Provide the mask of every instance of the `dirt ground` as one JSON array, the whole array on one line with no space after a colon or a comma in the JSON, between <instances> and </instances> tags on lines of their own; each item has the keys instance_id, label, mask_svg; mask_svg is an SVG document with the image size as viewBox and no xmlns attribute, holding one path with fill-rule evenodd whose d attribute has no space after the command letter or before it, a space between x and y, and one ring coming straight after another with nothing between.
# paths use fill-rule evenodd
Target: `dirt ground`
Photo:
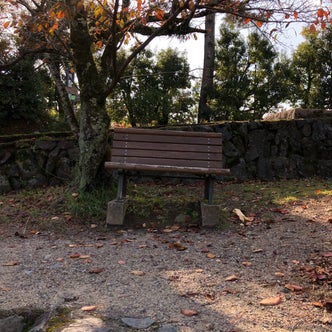
<instances>
[{"instance_id":1,"label":"dirt ground","mask_svg":"<svg viewBox=\"0 0 332 332\"><path fill-rule=\"evenodd\" d=\"M229 225L206 230L185 219L183 224L173 223L158 227L142 221L142 227L117 227L106 229L93 219L79 222L65 210L62 201L52 199L52 189L44 189L41 195L44 199L12 194L0 196L0 317L24 310L49 310L66 307L86 314L102 317L112 331L135 331L121 322L123 317L150 318L155 322L144 331L174 331L169 326L178 331L268 332L299 331L332 332L332 195L318 195L321 188L313 188L317 195L303 197L277 205L268 201L256 206L263 199L258 194L245 206L240 203L246 198L233 193L232 184L217 185L215 190L230 193L222 203L229 212ZM249 218L243 222L231 211L237 207ZM31 211L42 210L42 215L37 224ZM55 227L40 227L43 218ZM250 208L255 206L255 214Z\"/></svg>"}]
</instances>

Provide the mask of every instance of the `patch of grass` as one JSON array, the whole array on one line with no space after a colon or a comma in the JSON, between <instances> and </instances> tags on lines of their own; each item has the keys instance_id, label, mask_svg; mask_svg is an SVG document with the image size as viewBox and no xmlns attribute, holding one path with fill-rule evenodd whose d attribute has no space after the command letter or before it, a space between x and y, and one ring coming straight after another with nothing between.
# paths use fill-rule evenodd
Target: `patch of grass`
<instances>
[{"instance_id":1,"label":"patch of grass","mask_svg":"<svg viewBox=\"0 0 332 332\"><path fill-rule=\"evenodd\" d=\"M279 180L267 182L259 181L229 182L225 181L224 183L215 185L215 204L220 204L223 209L223 215L224 219L231 219L233 208L238 208L247 214L257 214L269 216L273 208L290 205L299 204L307 199L318 199L324 196L332 197L332 179L310 178L309 179ZM203 198L204 186L197 181L192 185L170 185L148 184L139 184L131 185L128 191L134 201L130 208L131 213L135 213L143 218L147 218L151 216L154 210L160 210L163 215L167 215L167 209L177 207L187 214L186 205L189 202L198 202Z\"/></svg>"},{"instance_id":2,"label":"patch of grass","mask_svg":"<svg viewBox=\"0 0 332 332\"><path fill-rule=\"evenodd\" d=\"M49 322L47 327L46 332L52 332L59 331L61 327L62 328L66 327L71 321L72 319L70 316L71 310L68 308L62 307L58 307Z\"/></svg>"},{"instance_id":3,"label":"patch of grass","mask_svg":"<svg viewBox=\"0 0 332 332\"><path fill-rule=\"evenodd\" d=\"M68 192L66 196L67 207L72 215L76 216L90 218L88 217L101 218L105 218L106 212L107 202L115 197L115 190L114 186L108 185L104 185L95 188L89 192L82 192L78 193L74 192Z\"/></svg>"},{"instance_id":4,"label":"patch of grass","mask_svg":"<svg viewBox=\"0 0 332 332\"><path fill-rule=\"evenodd\" d=\"M247 181L239 183L227 182L216 186L215 190L216 202L229 210L238 208L249 213L254 213L258 211L266 210L270 207L278 207L291 204L298 204L307 199L318 199L324 196L332 197L332 178L327 179L317 178L311 178L307 179L302 179L282 180L266 182L258 181Z\"/></svg>"},{"instance_id":5,"label":"patch of grass","mask_svg":"<svg viewBox=\"0 0 332 332\"><path fill-rule=\"evenodd\" d=\"M20 234L26 233L30 230L45 231L59 231L69 229L74 225L103 224L106 216L107 202L115 198L116 194L115 186L105 185L87 193L75 193L70 186L52 187L30 190L23 190L19 192L0 195L0 223L11 225L19 230ZM310 178L311 179L281 180L268 182L258 181L233 182L229 181L215 185L215 197L214 204L222 205L223 219L232 223L233 209L238 208L247 216L253 215L264 218L273 218L274 209L306 204L306 200L332 200L332 179ZM180 184L140 183L128 182L129 201L128 212L131 216L131 221L139 225L151 222L164 225L174 223L176 217L182 214L188 216L195 223L200 221L200 207L199 202L203 200L204 184L196 181L185 185Z\"/></svg>"}]
</instances>

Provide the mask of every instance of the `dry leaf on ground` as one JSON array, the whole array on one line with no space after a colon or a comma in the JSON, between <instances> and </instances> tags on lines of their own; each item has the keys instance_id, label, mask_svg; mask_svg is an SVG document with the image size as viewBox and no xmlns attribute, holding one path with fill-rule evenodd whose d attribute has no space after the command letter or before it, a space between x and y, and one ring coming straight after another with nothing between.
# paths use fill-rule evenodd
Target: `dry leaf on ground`
<instances>
[{"instance_id":1,"label":"dry leaf on ground","mask_svg":"<svg viewBox=\"0 0 332 332\"><path fill-rule=\"evenodd\" d=\"M186 316L190 317L193 316L198 315L198 312L196 310L190 309L181 309L181 313Z\"/></svg>"},{"instance_id":2,"label":"dry leaf on ground","mask_svg":"<svg viewBox=\"0 0 332 332\"><path fill-rule=\"evenodd\" d=\"M21 264L17 261L11 261L4 263L3 266L15 266Z\"/></svg>"},{"instance_id":3,"label":"dry leaf on ground","mask_svg":"<svg viewBox=\"0 0 332 332\"><path fill-rule=\"evenodd\" d=\"M206 256L211 259L216 258L216 255L210 252L208 252Z\"/></svg>"},{"instance_id":4,"label":"dry leaf on ground","mask_svg":"<svg viewBox=\"0 0 332 332\"><path fill-rule=\"evenodd\" d=\"M286 283L285 288L291 291L298 292L303 290L303 287L297 285L291 284L287 284Z\"/></svg>"},{"instance_id":5,"label":"dry leaf on ground","mask_svg":"<svg viewBox=\"0 0 332 332\"><path fill-rule=\"evenodd\" d=\"M84 306L80 309L83 311L84 311L88 312L93 311L97 309L97 306L95 305L92 305L88 306Z\"/></svg>"},{"instance_id":6,"label":"dry leaf on ground","mask_svg":"<svg viewBox=\"0 0 332 332\"><path fill-rule=\"evenodd\" d=\"M267 306L272 306L277 305L281 303L281 297L279 296L275 297L272 297L264 299L260 301L260 305Z\"/></svg>"},{"instance_id":7,"label":"dry leaf on ground","mask_svg":"<svg viewBox=\"0 0 332 332\"><path fill-rule=\"evenodd\" d=\"M250 222L254 220L254 218L253 217L249 217L245 216L241 210L236 208L233 210L233 214L234 212L242 222L247 222L245 221Z\"/></svg>"},{"instance_id":8,"label":"dry leaf on ground","mask_svg":"<svg viewBox=\"0 0 332 332\"><path fill-rule=\"evenodd\" d=\"M95 268L97 269L93 269L88 272L91 274L98 274L104 271L106 269L102 268Z\"/></svg>"},{"instance_id":9,"label":"dry leaf on ground","mask_svg":"<svg viewBox=\"0 0 332 332\"><path fill-rule=\"evenodd\" d=\"M232 275L228 277L224 280L227 281L235 281L239 279L238 276L234 275Z\"/></svg>"},{"instance_id":10,"label":"dry leaf on ground","mask_svg":"<svg viewBox=\"0 0 332 332\"><path fill-rule=\"evenodd\" d=\"M130 272L132 274L138 276L144 276L145 274L145 272L143 271L138 270L134 270Z\"/></svg>"}]
</instances>

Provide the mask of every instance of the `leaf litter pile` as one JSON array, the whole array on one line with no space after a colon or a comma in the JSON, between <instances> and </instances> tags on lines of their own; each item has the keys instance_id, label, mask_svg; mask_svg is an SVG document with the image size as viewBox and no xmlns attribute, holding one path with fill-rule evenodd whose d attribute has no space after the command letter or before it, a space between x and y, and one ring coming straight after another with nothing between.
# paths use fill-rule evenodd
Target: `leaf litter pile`
<instances>
[{"instance_id":1,"label":"leaf litter pile","mask_svg":"<svg viewBox=\"0 0 332 332\"><path fill-rule=\"evenodd\" d=\"M196 225L195 213L183 212L184 217L167 220L161 218L171 207L168 198L184 204L188 200L199 199L202 192L201 185L170 186L164 185L135 187L133 191L136 195L146 195L147 203L150 197L161 196L165 205L159 205L154 214L134 219L136 223L121 227L105 228L103 216L78 217L67 208L65 194L68 188L50 188L0 196L0 247L0 318L7 312L28 308L44 308L69 307L86 314L102 316L117 331L134 331L120 322L124 317L149 318L154 323L143 330L155 331L164 326L171 326L180 331L281 331L332 331L332 179L307 179L270 182L225 183L216 185L216 203L222 204L224 224L211 229L205 229Z\"/></svg>"}]
</instances>

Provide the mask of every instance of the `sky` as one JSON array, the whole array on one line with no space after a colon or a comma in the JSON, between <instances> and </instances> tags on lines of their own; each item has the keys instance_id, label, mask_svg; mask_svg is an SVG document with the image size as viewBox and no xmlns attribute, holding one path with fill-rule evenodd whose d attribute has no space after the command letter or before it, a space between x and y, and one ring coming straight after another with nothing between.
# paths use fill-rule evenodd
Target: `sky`
<instances>
[{"instance_id":1,"label":"sky","mask_svg":"<svg viewBox=\"0 0 332 332\"><path fill-rule=\"evenodd\" d=\"M159 37L150 43L149 47L152 51L157 52L162 49L165 49L169 47L176 48L181 52L185 52L187 56L191 71L193 71L198 75L201 70L203 66L204 48L204 38L203 34L197 34L197 39L196 41L192 35L189 39L185 41L180 41L174 37L173 38L167 37ZM302 25L298 24L298 25L293 24L286 31L279 35L277 42L275 45L278 50L290 54L297 48L298 44L304 40L300 33L302 29ZM219 36L219 26L220 25L216 24L216 38L220 37Z\"/></svg>"}]
</instances>

